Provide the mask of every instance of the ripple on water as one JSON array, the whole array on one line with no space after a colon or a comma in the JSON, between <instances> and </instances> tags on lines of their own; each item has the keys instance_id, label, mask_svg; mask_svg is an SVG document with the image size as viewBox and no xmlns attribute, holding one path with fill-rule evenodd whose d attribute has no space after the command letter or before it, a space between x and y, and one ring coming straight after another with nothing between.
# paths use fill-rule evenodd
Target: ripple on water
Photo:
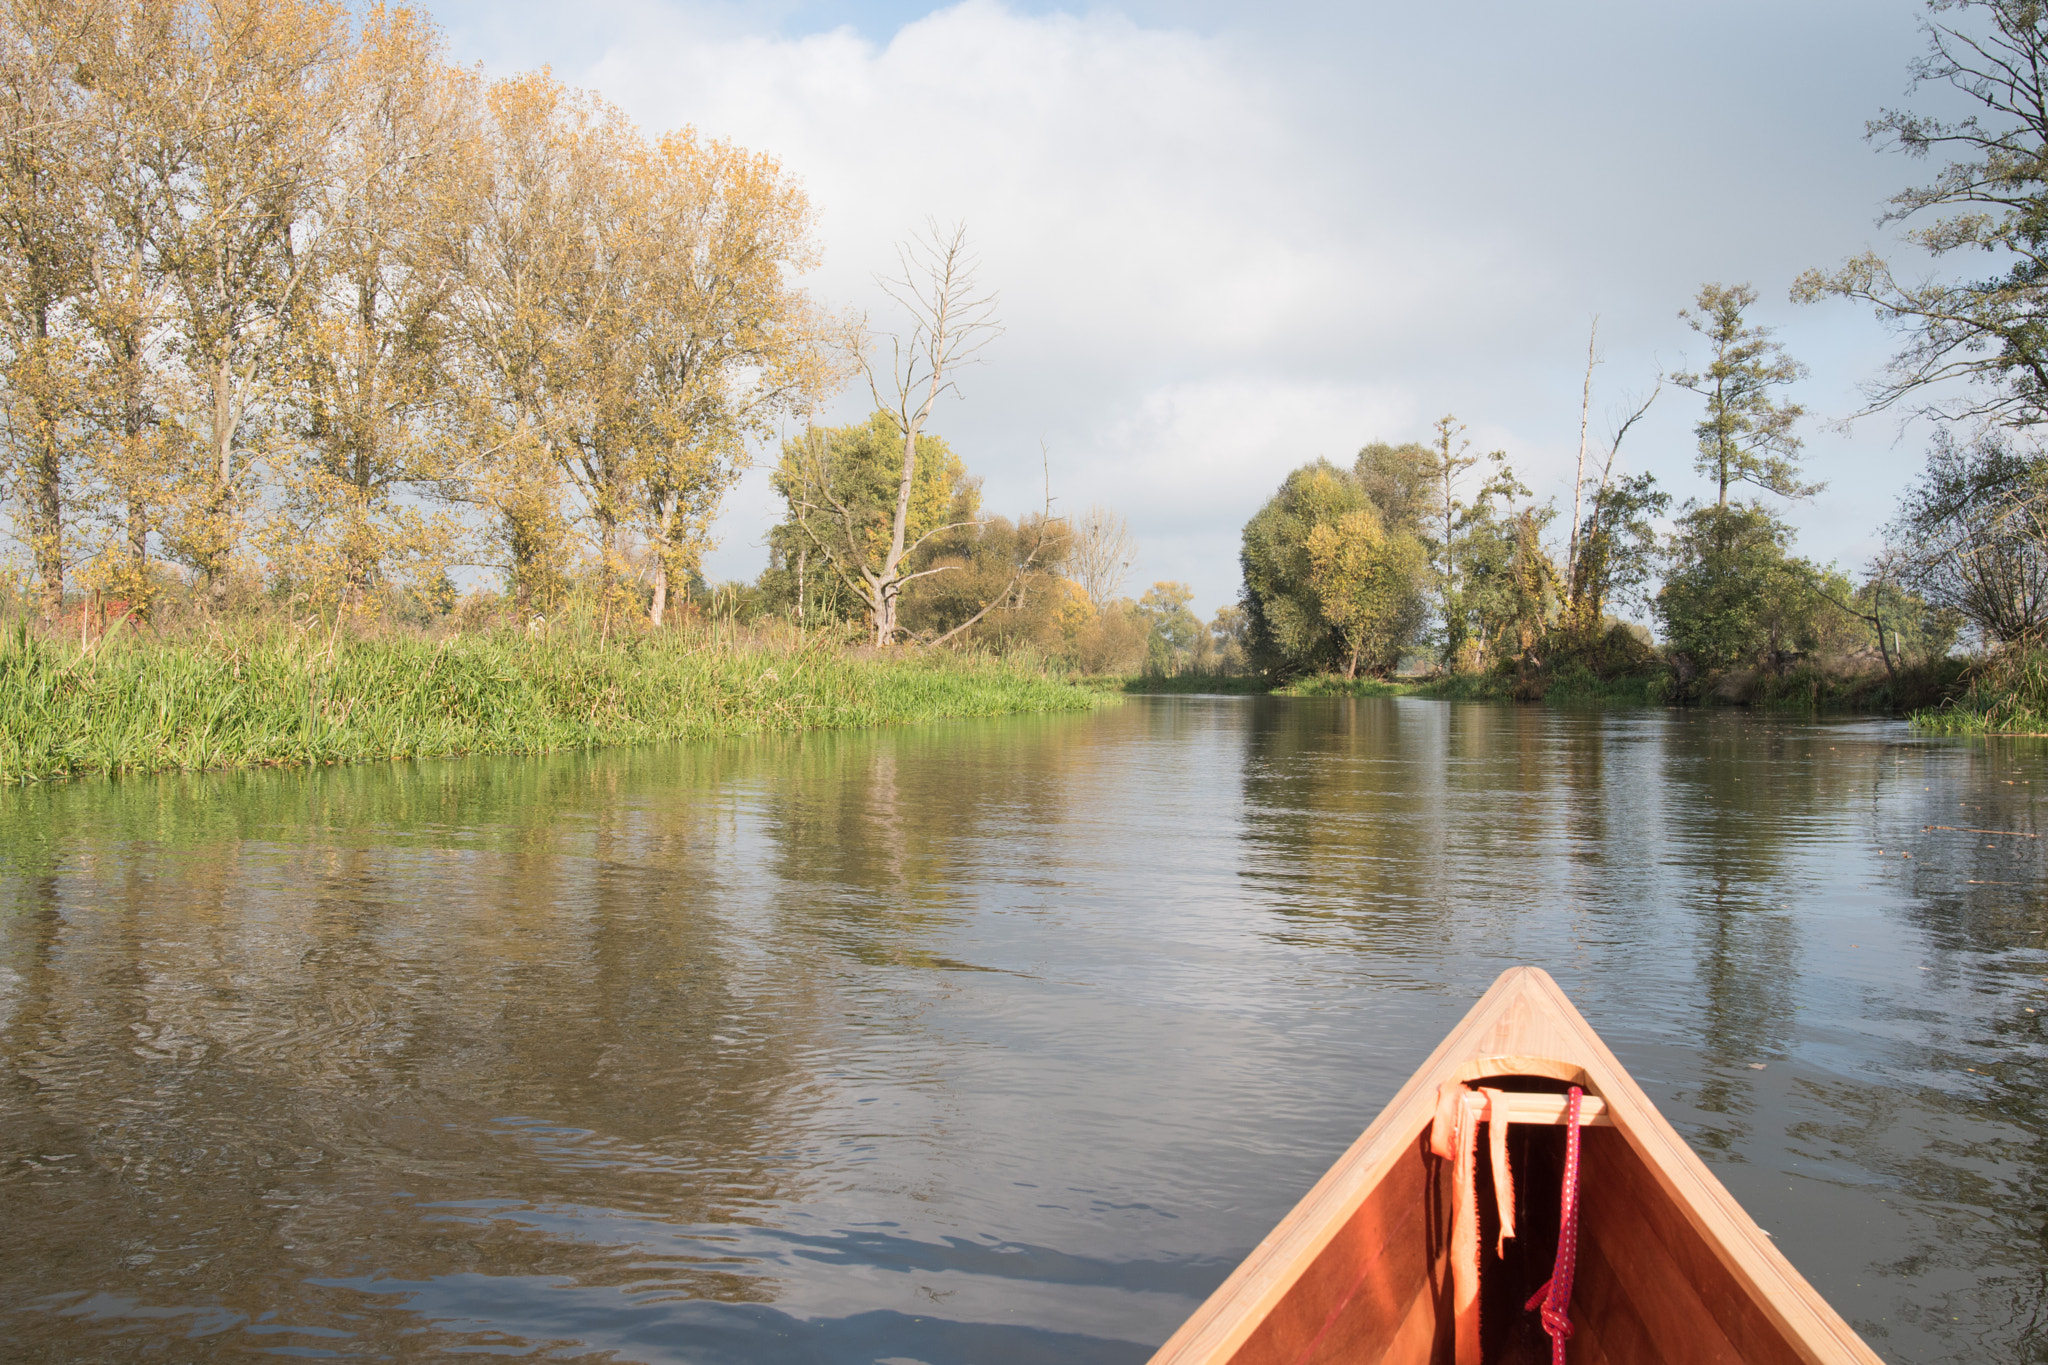
<instances>
[{"instance_id":1,"label":"ripple on water","mask_svg":"<svg viewBox=\"0 0 2048 1365\"><path fill-rule=\"evenodd\" d=\"M1524 960L1550 968L1662 1106L1802 1268L1887 1357L1928 1361L2040 1356L2048 1195L2041 1086L2048 968L2038 744L1921 741L1889 722L1822 724L1719 713L1579 713L1412 701L1151 698L1101 713L557 757L94 783L0 792L0 1330L43 1358L254 1353L413 1360L477 1352L638 1361L1141 1361L1334 1158L1501 968Z\"/></svg>"}]
</instances>

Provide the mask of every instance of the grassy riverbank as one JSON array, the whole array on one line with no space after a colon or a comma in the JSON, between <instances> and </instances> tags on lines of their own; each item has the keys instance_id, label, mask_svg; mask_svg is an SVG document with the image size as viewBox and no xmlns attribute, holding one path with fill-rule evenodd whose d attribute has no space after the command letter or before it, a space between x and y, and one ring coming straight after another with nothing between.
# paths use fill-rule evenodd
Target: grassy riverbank
<instances>
[{"instance_id":1,"label":"grassy riverbank","mask_svg":"<svg viewBox=\"0 0 2048 1365\"><path fill-rule=\"evenodd\" d=\"M1911 718L1915 728L1942 734L2048 735L2048 651L2022 651L2015 649L1993 656L1972 668L1960 694L1940 705L1914 711Z\"/></svg>"},{"instance_id":2,"label":"grassy riverbank","mask_svg":"<svg viewBox=\"0 0 2048 1365\"><path fill-rule=\"evenodd\" d=\"M1257 676L1091 679L1089 683L1135 694L1218 693L1300 696L1415 697L1437 700L1504 702L1527 699L1560 706L1732 705L1772 711L1910 714L1918 727L1944 732L1983 732L1987 724L2004 732L2028 728L2048 733L2048 655L2036 656L2034 683L1997 681L1982 676L1966 696L1966 663L1951 659L1899 669L1896 674L1843 672L1802 666L1781 674L1749 669L1696 681L1691 693L1681 698L1675 676L1667 667L1604 677L1572 660L1535 678L1536 697L1517 698L1515 678L1499 672L1432 675L1394 679L1344 678L1334 674L1298 678L1277 686Z\"/></svg>"},{"instance_id":3,"label":"grassy riverbank","mask_svg":"<svg viewBox=\"0 0 2048 1365\"><path fill-rule=\"evenodd\" d=\"M534 638L509 632L447 638L393 635L330 644L284 628L252 628L211 638L169 641L116 636L90 652L15 629L0 644L0 782L263 765L325 764L488 753L525 753L772 731L888 725L940 718L1088 709L1107 699L1019 663L948 654L884 656L800 638L739 640L702 630L606 641L584 634Z\"/></svg>"}]
</instances>

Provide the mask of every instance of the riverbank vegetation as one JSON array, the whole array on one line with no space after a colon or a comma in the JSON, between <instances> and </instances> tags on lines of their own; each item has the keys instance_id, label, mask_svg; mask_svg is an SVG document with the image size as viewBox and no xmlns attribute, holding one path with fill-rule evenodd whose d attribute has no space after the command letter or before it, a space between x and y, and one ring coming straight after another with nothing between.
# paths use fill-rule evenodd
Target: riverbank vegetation
<instances>
[{"instance_id":1,"label":"riverbank vegetation","mask_svg":"<svg viewBox=\"0 0 2048 1365\"><path fill-rule=\"evenodd\" d=\"M822 635L705 624L618 637L586 619L539 630L487 625L477 631L386 628L359 634L310 618L304 621L246 620L233 626L149 636L118 629L86 644L43 637L21 620L0 643L0 784L65 777L287 764L331 764L492 753L522 753L828 727L891 725L944 718L1084 710L1104 700L1022 660L951 651L908 655L859 649Z\"/></svg>"},{"instance_id":2,"label":"riverbank vegetation","mask_svg":"<svg viewBox=\"0 0 2048 1365\"><path fill-rule=\"evenodd\" d=\"M1873 408L1936 394L1934 447L1870 565L1856 576L1800 556L1786 508L1821 491L1803 464L1797 362L1754 317L1754 288L1709 282L1681 312L1699 362L1644 383L1602 437L1592 429L1598 328L1588 340L1576 464L1565 494L1539 499L1502 451L1475 451L1452 415L1427 436L1297 468L1243 527L1241 600L1204 622L1183 582L1127 593L1137 546L1122 516L1099 507L992 512L968 458L932 428L935 409L1001 327L962 228L933 225L898 250L892 333L824 308L800 287L818 257L809 202L773 158L684 130L651 137L599 98L536 72L491 82L453 63L419 11L308 0L49 0L8 10L0 98L0 451L16 564L1 702L13 774L489 751L1088 704L1052 672L1107 690L1381 692L1530 701L1889 707L1939 730L2040 725L2037 652L2048 638L2048 457L2031 434L2048 416L2048 288L2024 269L1994 282L1906 288L1869 255L1799 281L1796 297L1868 303L1907 338ZM2031 8L1972 0L1936 9L1986 21L1974 38L1936 21L1921 74L1984 103L1998 125L1887 115L1878 135L1962 158L1896 204L1930 251L2024 248L2048 196L2048 122L2012 83L2048 45ZM783 509L754 582L707 584L700 566L723 495L763 448ZM1695 486L1668 489L1624 460L1626 439L1655 402L1696 403ZM849 381L866 386L867 418L826 426L813 414Z\"/></svg>"},{"instance_id":3,"label":"riverbank vegetation","mask_svg":"<svg viewBox=\"0 0 2048 1365\"><path fill-rule=\"evenodd\" d=\"M1804 410L1786 394L1807 372L1750 314L1758 296L1749 285L1705 284L1681 317L1704 346L1703 364L1663 376L1642 401L1628 403L1604 447L1587 440L1597 348L1589 341L1577 470L1567 498L1536 501L1500 454L1473 456L1447 416L1430 444L1367 445L1348 468L1322 461L1298 469L1244 529L1247 656L1288 691L1415 691L1430 695L1877 707L1910 712L1921 727L1948 732L2048 732L2048 454L2036 435L2048 415L2048 289L2038 268L2039 216L2048 203L2048 128L2039 81L2048 39L2038 6L1964 0L1929 7L1929 50L1914 79L1960 90L1980 116L1950 121L1893 111L1872 125L1873 137L1915 155L1938 151L1953 158L1931 182L1896 196L1890 217L1920 224L1908 236L1933 256L1986 251L2010 266L2002 278L1903 283L1872 253L1797 281L1794 300L1850 299L1870 306L1904 338L1866 413L1906 409L1933 423L1928 463L1880 534L1883 548L1857 577L1800 556L1783 509L1824 487L1806 476L1799 433ZM1698 401L1696 468L1705 485L1681 505L1649 475L1621 472L1622 439L1667 384Z\"/></svg>"}]
</instances>

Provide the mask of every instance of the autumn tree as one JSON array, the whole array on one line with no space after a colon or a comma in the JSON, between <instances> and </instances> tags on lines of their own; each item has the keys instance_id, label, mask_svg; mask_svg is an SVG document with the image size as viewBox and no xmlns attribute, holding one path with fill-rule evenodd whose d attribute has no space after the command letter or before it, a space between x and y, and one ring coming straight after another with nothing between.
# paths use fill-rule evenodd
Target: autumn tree
<instances>
[{"instance_id":1,"label":"autumn tree","mask_svg":"<svg viewBox=\"0 0 2048 1365\"><path fill-rule=\"evenodd\" d=\"M1387 533L1376 510L1366 506L1312 527L1305 543L1310 580L1321 603L1322 614L1345 643L1344 677L1355 679L1362 659L1380 672L1397 664L1415 585L1426 570L1425 550L1413 536Z\"/></svg>"},{"instance_id":2,"label":"autumn tree","mask_svg":"<svg viewBox=\"0 0 2048 1365\"><path fill-rule=\"evenodd\" d=\"M540 74L499 83L488 94L492 168L460 307L465 351L488 396L473 418L479 495L496 513L509 576L524 608L559 593L568 527L578 524L596 559L607 602L631 573L627 552L637 543L651 548L653 622L661 622L673 580L693 573L719 498L743 465L746 443L829 383L821 324L794 278L813 263L808 202L773 159L681 131L648 142L609 106Z\"/></svg>"},{"instance_id":3,"label":"autumn tree","mask_svg":"<svg viewBox=\"0 0 2048 1365\"><path fill-rule=\"evenodd\" d=\"M1793 429L1804 410L1799 405L1778 399L1774 392L1806 376L1807 370L1772 339L1772 329L1748 322L1746 314L1757 298L1751 286L1707 284L1700 291L1694 307L1679 314L1711 347L1711 358L1703 369L1672 374L1671 382L1703 397L1706 414L1695 429L1698 440L1697 469L1717 486L1717 506L1727 506L1731 487L1742 482L1786 498L1803 498L1819 491L1823 485L1800 482L1798 460L1801 442Z\"/></svg>"},{"instance_id":4,"label":"autumn tree","mask_svg":"<svg viewBox=\"0 0 2048 1365\"><path fill-rule=\"evenodd\" d=\"M481 509L521 607L552 604L583 555L595 564L608 609L645 573L659 624L672 576L692 574L717 504L754 443L834 381L831 330L794 283L814 260L807 201L771 159L683 131L645 139L604 103L536 74L489 87L445 62L438 33L417 10L330 0L20 0L0 14L0 440L15 526L52 614L69 578L146 603L154 553L184 564L218 607L256 529L276 580L319 597L365 600L376 587L479 552L435 501Z\"/></svg>"},{"instance_id":5,"label":"autumn tree","mask_svg":"<svg viewBox=\"0 0 2048 1365\"><path fill-rule=\"evenodd\" d=\"M164 145L174 115L159 105L186 99L186 84L204 74L187 54L190 21L182 6L125 0L95 5L97 19L81 37L81 64L91 77L91 98L85 107L87 211L91 223L90 286L79 302L82 331L88 338L91 488L81 508L87 537L85 571L91 582L146 618L160 584L152 568L152 545L173 513L178 493L201 462L195 458L196 389L180 366L179 334L172 325L171 281L159 266L164 217L175 210L165 172L184 163Z\"/></svg>"},{"instance_id":6,"label":"autumn tree","mask_svg":"<svg viewBox=\"0 0 2048 1365\"><path fill-rule=\"evenodd\" d=\"M704 142L686 128L636 150L634 211L627 251L635 273L630 349L635 393L629 487L632 525L652 548L653 588L650 619L660 625L671 581L695 572L721 497L745 465L745 443L766 436L777 416L809 408L837 379L829 354L837 327L817 312L794 280L815 263L809 201L773 158L718 141Z\"/></svg>"},{"instance_id":7,"label":"autumn tree","mask_svg":"<svg viewBox=\"0 0 2048 1365\"><path fill-rule=\"evenodd\" d=\"M89 97L74 75L84 37L98 17L92 6L61 0L27 0L9 7L0 28L0 224L0 397L0 433L4 433L8 470L46 621L61 611L66 577L66 520L76 495L80 417L87 406L79 341L73 325L77 300L89 285L90 227L84 107Z\"/></svg>"},{"instance_id":8,"label":"autumn tree","mask_svg":"<svg viewBox=\"0 0 2048 1365\"><path fill-rule=\"evenodd\" d=\"M176 333L172 353L192 406L195 466L186 469L168 528L173 553L201 575L218 605L252 497L251 479L279 436L278 412L289 359L311 312L309 294L327 234L353 193L337 176L340 131L349 114L350 26L345 6L320 0L218 0L182 8L162 50L161 86L137 94L151 182L160 188L149 225L149 255L162 284L164 322Z\"/></svg>"},{"instance_id":9,"label":"autumn tree","mask_svg":"<svg viewBox=\"0 0 2048 1365\"><path fill-rule=\"evenodd\" d=\"M447 517L430 515L421 499L458 473L441 433L442 396L455 381L447 339L483 185L474 79L442 63L437 35L416 12L371 10L343 81L346 115L333 156L333 174L348 196L333 205L309 286L303 323L293 331L292 420L298 440L279 462L286 475L271 539L272 565L321 597L346 596L359 603L388 570L403 562L421 577L438 574L458 550L457 530Z\"/></svg>"}]
</instances>

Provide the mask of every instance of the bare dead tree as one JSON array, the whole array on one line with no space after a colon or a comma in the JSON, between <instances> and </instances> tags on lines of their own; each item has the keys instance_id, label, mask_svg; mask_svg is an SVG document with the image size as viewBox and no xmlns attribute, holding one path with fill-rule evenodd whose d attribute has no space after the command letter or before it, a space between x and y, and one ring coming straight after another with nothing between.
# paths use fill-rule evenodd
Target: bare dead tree
<instances>
[{"instance_id":1,"label":"bare dead tree","mask_svg":"<svg viewBox=\"0 0 2048 1365\"><path fill-rule=\"evenodd\" d=\"M1571 520L1567 556L1568 563L1577 561L1581 519L1581 494L1584 486L1593 373L1600 360L1597 354L1597 335L1598 315L1590 323L1586 364L1582 392L1582 400L1577 457L1573 488Z\"/></svg>"},{"instance_id":2,"label":"bare dead tree","mask_svg":"<svg viewBox=\"0 0 2048 1365\"><path fill-rule=\"evenodd\" d=\"M1070 573L1094 607L1100 610L1119 594L1136 562L1136 543L1124 518L1112 510L1097 504L1091 506L1074 526L1069 558Z\"/></svg>"},{"instance_id":3,"label":"bare dead tree","mask_svg":"<svg viewBox=\"0 0 2048 1365\"><path fill-rule=\"evenodd\" d=\"M888 645L898 634L898 605L904 584L917 575L904 573L906 558L917 547L906 536L917 463L917 440L940 396L957 389L957 371L977 361L980 350L1002 330L996 318L997 295L982 290L976 278L978 262L968 250L964 223L945 229L929 220L923 234L898 246L900 275L880 281L885 293L910 317L909 333L889 335L889 363L885 372L879 365L872 336L863 343L859 360L878 410L892 413L903 440L903 455L889 546L879 567L860 566L863 594L871 610L876 645Z\"/></svg>"}]
</instances>

